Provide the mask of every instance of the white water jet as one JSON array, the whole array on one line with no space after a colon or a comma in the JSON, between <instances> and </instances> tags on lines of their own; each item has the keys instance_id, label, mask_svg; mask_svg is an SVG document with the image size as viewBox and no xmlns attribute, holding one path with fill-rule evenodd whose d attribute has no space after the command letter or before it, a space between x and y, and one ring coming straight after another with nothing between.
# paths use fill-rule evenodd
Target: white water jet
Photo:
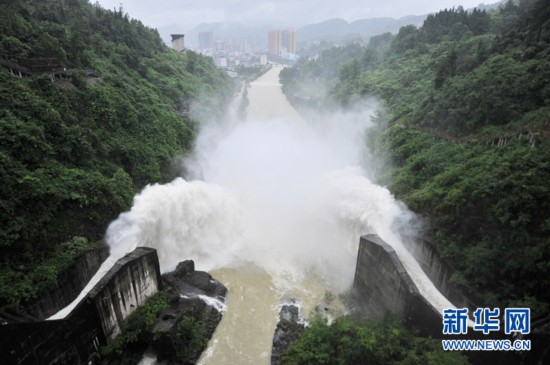
<instances>
[{"instance_id":1,"label":"white water jet","mask_svg":"<svg viewBox=\"0 0 550 365\"><path fill-rule=\"evenodd\" d=\"M198 298L202 300L205 304L212 307L218 311L218 312L223 313L227 310L227 305L221 300L220 299L211 297L206 295L201 294L199 295L180 295L181 298L187 299Z\"/></svg>"},{"instance_id":2,"label":"white water jet","mask_svg":"<svg viewBox=\"0 0 550 365\"><path fill-rule=\"evenodd\" d=\"M359 167L364 150L361 131L369 121L367 111L359 123L345 115L333 116L310 126L294 117L292 123L282 119L255 121L250 118L245 122L229 121L222 130L206 126L199 137L195 154L189 169L206 181L186 181L180 178L168 184L147 186L135 199L133 207L109 227L107 239L114 253L128 252L141 245L157 247L162 271L172 270L182 259L194 259L198 267L207 270L237 266L245 262L252 262L268 271L279 285L291 286L311 270L340 291L351 285L359 234L376 232L386 239L395 220L405 215L387 190L371 183ZM274 82L258 82L256 87L262 91L260 100L269 101L270 87L280 94L280 86ZM343 194L359 194L353 203L361 201L362 206L347 206L339 201ZM361 225L350 225L355 216L368 216ZM271 78L278 73L272 71L263 77ZM274 107L281 113L280 99ZM254 83L248 95L254 95Z\"/></svg>"},{"instance_id":3,"label":"white water jet","mask_svg":"<svg viewBox=\"0 0 550 365\"><path fill-rule=\"evenodd\" d=\"M198 181L187 182L181 177L165 185L156 184L148 186L134 198L134 204L131 210L123 214L109 226L106 238L111 247L111 252L118 255L129 252L139 246L149 246L157 249L162 272L172 271L179 262L187 258L192 258L206 270L222 266L239 259L239 244L242 240L243 230L243 214L241 204L219 186Z\"/></svg>"}]
</instances>

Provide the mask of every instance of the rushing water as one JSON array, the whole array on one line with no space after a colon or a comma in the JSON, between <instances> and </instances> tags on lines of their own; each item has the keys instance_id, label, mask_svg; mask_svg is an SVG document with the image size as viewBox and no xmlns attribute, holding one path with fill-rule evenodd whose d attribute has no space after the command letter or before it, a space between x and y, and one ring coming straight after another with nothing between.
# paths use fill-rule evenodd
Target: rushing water
<instances>
[{"instance_id":1,"label":"rushing water","mask_svg":"<svg viewBox=\"0 0 550 365\"><path fill-rule=\"evenodd\" d=\"M280 68L276 66L250 85L248 92L249 104L245 122L230 118L205 124L199 135L193 157L186 162L186 169L197 178L192 182L179 178L168 184L147 186L135 199L131 211L122 214L108 229L107 239L115 256L141 245L157 247L162 272L170 271L183 259L194 259L199 270L207 270L229 288L226 310L222 320L200 361L201 364L269 364L272 338L279 309L282 303L294 300L302 307L302 314L307 316L327 291L337 294L349 288L353 279L359 236L368 233L376 233L394 247L420 290L439 310L452 305L436 290L404 247L399 232L408 225L411 213L384 188L373 183L366 177L365 169L368 165L363 132L370 124L372 109L364 108L360 113L336 113L307 122L291 107L282 93L278 80Z\"/></svg>"}]
</instances>

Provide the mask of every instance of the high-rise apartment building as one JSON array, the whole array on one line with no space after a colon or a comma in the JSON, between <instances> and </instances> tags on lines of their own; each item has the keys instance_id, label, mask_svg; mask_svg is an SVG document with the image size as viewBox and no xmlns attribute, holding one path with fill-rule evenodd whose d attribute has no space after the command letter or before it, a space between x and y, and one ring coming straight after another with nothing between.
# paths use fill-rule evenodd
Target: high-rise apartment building
<instances>
[{"instance_id":1,"label":"high-rise apartment building","mask_svg":"<svg viewBox=\"0 0 550 365\"><path fill-rule=\"evenodd\" d=\"M268 33L268 50L270 54L278 56L280 55L282 46L282 35L280 30L270 30Z\"/></svg>"},{"instance_id":2,"label":"high-rise apartment building","mask_svg":"<svg viewBox=\"0 0 550 365\"><path fill-rule=\"evenodd\" d=\"M216 39L214 42L214 50L217 52L225 51L226 49L226 44L225 40L220 39Z\"/></svg>"},{"instance_id":3,"label":"high-rise apartment building","mask_svg":"<svg viewBox=\"0 0 550 365\"><path fill-rule=\"evenodd\" d=\"M296 46L296 34L295 29L289 28L284 30L270 30L268 34L268 50L270 54L280 56L284 56L288 54L296 54L297 47Z\"/></svg>"},{"instance_id":4,"label":"high-rise apartment building","mask_svg":"<svg viewBox=\"0 0 550 365\"><path fill-rule=\"evenodd\" d=\"M290 28L286 30L283 30L283 47L286 48L287 52L290 54L296 54L297 49L296 44L296 33L295 29Z\"/></svg>"}]
</instances>

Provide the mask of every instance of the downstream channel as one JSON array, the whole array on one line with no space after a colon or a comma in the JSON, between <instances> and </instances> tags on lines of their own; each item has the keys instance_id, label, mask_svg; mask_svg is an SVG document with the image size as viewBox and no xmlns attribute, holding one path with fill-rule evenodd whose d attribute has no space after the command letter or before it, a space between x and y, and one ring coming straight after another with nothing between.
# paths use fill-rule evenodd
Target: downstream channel
<instances>
[{"instance_id":1,"label":"downstream channel","mask_svg":"<svg viewBox=\"0 0 550 365\"><path fill-rule=\"evenodd\" d=\"M277 259L285 260L280 254L272 256L277 250L272 249L278 246L289 246L288 242L299 245L300 241L286 236L286 242L274 240L268 245L257 243L256 247L266 247L263 263L253 262L241 263L234 267L215 269L211 273L214 277L228 287L230 293L227 304L227 310L208 347L199 361L202 365L227 363L252 364L270 364L271 345L277 320L277 313L284 302L295 301L301 306L303 312L310 312L316 303L320 303L326 290L331 290L330 285L311 272L296 277L295 272L275 269L273 265ZM264 123L265 128L260 128L261 133L278 132L301 133L308 128L305 121L289 103L282 92L279 82L279 73L282 67L276 66L250 84L247 92L249 104L246 113L246 124ZM280 184L282 188L285 177L281 171L275 171L270 182L267 178L263 181L267 185ZM250 171L245 160L243 165L236 166L236 173L254 173L263 171ZM281 143L289 142L283 135L273 140L264 140L264 142ZM230 184L236 193L244 191L233 180ZM274 233L267 229L265 240L270 241ZM280 153L280 145L273 152ZM266 197L263 193L259 193L262 199ZM257 182L258 178L252 178L252 182ZM269 163L269 157L262 162ZM244 152L254 154L254 150ZM273 222L273 229L278 225ZM274 204L268 204L272 209Z\"/></svg>"},{"instance_id":2,"label":"downstream channel","mask_svg":"<svg viewBox=\"0 0 550 365\"><path fill-rule=\"evenodd\" d=\"M369 181L369 155L365 143L365 134L376 106L366 106L354 111L334 111L305 121L287 101L281 90L279 75L282 68L276 66L250 84L247 93L249 102L246 119L230 118L205 123L198 136L194 153L185 163L186 170L192 175L190 181L179 178L167 184L148 186L135 197L133 207L110 225L106 237L113 255L118 256L139 246L151 246L157 248L162 272L172 271L181 260L194 259L197 269L208 271L229 288L226 312L199 364L270 364L272 339L279 309L284 303L295 302L301 309L301 315L307 318L318 305L324 310L324 297L336 297L350 288L353 280L360 234L374 233L393 246L421 293L439 310L453 306L437 290L405 248L402 235L413 216L388 190ZM334 316L341 314L341 310L329 306L328 313Z\"/></svg>"}]
</instances>

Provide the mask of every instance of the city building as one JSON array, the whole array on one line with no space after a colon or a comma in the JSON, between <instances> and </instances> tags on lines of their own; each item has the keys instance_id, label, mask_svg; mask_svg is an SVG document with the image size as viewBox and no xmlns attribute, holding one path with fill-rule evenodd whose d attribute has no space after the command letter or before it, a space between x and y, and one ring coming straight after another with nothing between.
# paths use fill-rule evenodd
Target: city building
<instances>
[{"instance_id":1,"label":"city building","mask_svg":"<svg viewBox=\"0 0 550 365\"><path fill-rule=\"evenodd\" d=\"M224 40L220 39L216 39L214 43L214 50L217 52L225 52L226 50L226 43Z\"/></svg>"},{"instance_id":2,"label":"city building","mask_svg":"<svg viewBox=\"0 0 550 365\"><path fill-rule=\"evenodd\" d=\"M280 55L282 46L282 35L280 30L270 30L268 33L268 50L270 54L278 56Z\"/></svg>"},{"instance_id":3,"label":"city building","mask_svg":"<svg viewBox=\"0 0 550 365\"><path fill-rule=\"evenodd\" d=\"M293 55L297 53L296 40L296 33L295 29L289 28L287 30L283 30L283 48L287 48L286 49L289 54L293 54Z\"/></svg>"},{"instance_id":4,"label":"city building","mask_svg":"<svg viewBox=\"0 0 550 365\"><path fill-rule=\"evenodd\" d=\"M296 43L296 32L293 28L289 28L284 30L270 30L268 33L268 50L271 55L280 56L285 58L289 55L295 55L297 50Z\"/></svg>"},{"instance_id":5,"label":"city building","mask_svg":"<svg viewBox=\"0 0 550 365\"><path fill-rule=\"evenodd\" d=\"M214 49L213 44L214 46L213 39L213 33L211 32L200 32L198 36L199 36L199 49L203 50L208 49Z\"/></svg>"},{"instance_id":6,"label":"city building","mask_svg":"<svg viewBox=\"0 0 550 365\"><path fill-rule=\"evenodd\" d=\"M294 52L295 46L291 46L295 41L295 37L292 29L287 30L275 30L271 32L271 52L266 52L265 37L263 43L248 36L236 36L222 32L218 33L214 31L205 31L197 34L199 43L194 51L211 58L215 65L222 69L231 77L238 77L238 70L243 68L258 67L267 67L269 64L269 57L275 54L280 62L282 58L292 62L297 55L290 54L287 48ZM285 46L283 48L283 37Z\"/></svg>"}]
</instances>

